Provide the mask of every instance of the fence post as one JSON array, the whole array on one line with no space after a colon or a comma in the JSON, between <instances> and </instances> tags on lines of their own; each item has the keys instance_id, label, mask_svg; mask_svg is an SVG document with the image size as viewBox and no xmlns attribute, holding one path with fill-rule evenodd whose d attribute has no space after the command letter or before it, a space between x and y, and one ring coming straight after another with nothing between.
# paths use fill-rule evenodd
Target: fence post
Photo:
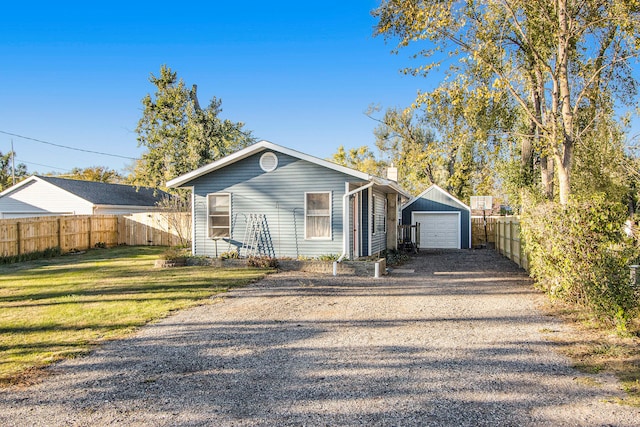
<instances>
[{"instance_id":1,"label":"fence post","mask_svg":"<svg viewBox=\"0 0 640 427\"><path fill-rule=\"evenodd\" d=\"M16 222L16 251L17 255L21 255L21 231L22 227L21 226L21 222L17 221L19 222Z\"/></svg>"},{"instance_id":2,"label":"fence post","mask_svg":"<svg viewBox=\"0 0 640 427\"><path fill-rule=\"evenodd\" d=\"M61 225L61 218L57 218L56 224L57 224L57 246L62 252L62 246Z\"/></svg>"},{"instance_id":3,"label":"fence post","mask_svg":"<svg viewBox=\"0 0 640 427\"><path fill-rule=\"evenodd\" d=\"M87 249L90 249L91 247L91 237L92 221L92 217L90 216L86 219L88 219L88 242Z\"/></svg>"},{"instance_id":4,"label":"fence post","mask_svg":"<svg viewBox=\"0 0 640 427\"><path fill-rule=\"evenodd\" d=\"M513 243L514 245L513 226L513 221L510 221L509 224L509 238L510 236L509 247L510 254L509 258L513 261L514 260Z\"/></svg>"}]
</instances>

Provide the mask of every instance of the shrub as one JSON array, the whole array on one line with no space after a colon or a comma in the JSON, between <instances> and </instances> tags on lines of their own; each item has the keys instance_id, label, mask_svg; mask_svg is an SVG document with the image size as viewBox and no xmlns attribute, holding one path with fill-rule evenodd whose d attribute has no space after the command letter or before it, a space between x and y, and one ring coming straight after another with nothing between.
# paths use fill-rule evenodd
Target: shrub
<instances>
[{"instance_id":1,"label":"shrub","mask_svg":"<svg viewBox=\"0 0 640 427\"><path fill-rule=\"evenodd\" d=\"M588 200L570 202L565 206L548 202L531 208L524 213L521 220L523 240L530 258L530 273L542 289L552 296L587 307L595 314L615 325L619 332L624 332L630 319L637 313L638 303L629 279L629 266L637 260L639 253L638 248L622 233L626 215L625 207L621 204L606 201L603 196L595 196Z\"/></svg>"},{"instance_id":2,"label":"shrub","mask_svg":"<svg viewBox=\"0 0 640 427\"><path fill-rule=\"evenodd\" d=\"M252 267L261 268L278 268L278 259L266 256L250 256L247 262L248 266Z\"/></svg>"},{"instance_id":3,"label":"shrub","mask_svg":"<svg viewBox=\"0 0 640 427\"><path fill-rule=\"evenodd\" d=\"M338 254L323 254L318 257L318 260L323 261L335 261L339 259L340 255Z\"/></svg>"},{"instance_id":4,"label":"shrub","mask_svg":"<svg viewBox=\"0 0 640 427\"><path fill-rule=\"evenodd\" d=\"M386 259L386 264L390 266L395 266L400 265L408 261L410 257L406 252L395 250L386 250L384 255Z\"/></svg>"},{"instance_id":5,"label":"shrub","mask_svg":"<svg viewBox=\"0 0 640 427\"><path fill-rule=\"evenodd\" d=\"M220 259L224 260L227 259L239 259L240 257L239 252L236 250L231 250L233 251L224 252L220 254Z\"/></svg>"},{"instance_id":6,"label":"shrub","mask_svg":"<svg viewBox=\"0 0 640 427\"><path fill-rule=\"evenodd\" d=\"M62 254L60 247L51 247L53 248L48 248L42 251L38 251L26 253L18 255L0 257L0 265L5 264L9 264L28 261L32 260L53 258Z\"/></svg>"},{"instance_id":7,"label":"shrub","mask_svg":"<svg viewBox=\"0 0 640 427\"><path fill-rule=\"evenodd\" d=\"M160 259L170 261L181 262L185 262L189 254L184 250L179 248L170 248L165 251L160 255Z\"/></svg>"}]
</instances>

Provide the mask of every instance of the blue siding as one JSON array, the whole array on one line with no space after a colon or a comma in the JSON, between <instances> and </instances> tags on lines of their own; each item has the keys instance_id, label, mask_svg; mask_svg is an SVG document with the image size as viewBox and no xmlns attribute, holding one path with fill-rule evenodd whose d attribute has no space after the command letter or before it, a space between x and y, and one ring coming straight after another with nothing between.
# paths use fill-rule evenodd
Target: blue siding
<instances>
[{"instance_id":1,"label":"blue siding","mask_svg":"<svg viewBox=\"0 0 640 427\"><path fill-rule=\"evenodd\" d=\"M370 225L369 200L371 188L362 191L362 195L360 199L361 203L361 226L360 231L361 235L360 246L360 256L369 256L369 229Z\"/></svg>"},{"instance_id":2,"label":"blue siding","mask_svg":"<svg viewBox=\"0 0 640 427\"><path fill-rule=\"evenodd\" d=\"M264 214L266 219L265 234L269 241L268 255L279 257L315 257L326 254L338 254L342 253L343 209L342 204L345 191L345 182L359 182L356 178L300 159L277 152L278 166L273 172L264 172L259 165L261 152L195 179L188 184L193 186L195 204L194 211L194 246L196 255L216 256L215 241L207 237L207 193L231 193L232 238L218 241L217 254L233 249L242 247L246 226L246 217L250 214ZM331 222L331 240L305 240L304 227L304 206L305 192L331 192L332 197Z\"/></svg>"},{"instance_id":3,"label":"blue siding","mask_svg":"<svg viewBox=\"0 0 640 427\"><path fill-rule=\"evenodd\" d=\"M466 249L470 248L470 212L465 206L461 204L448 194L441 191L436 188L431 189L402 209L402 224L407 225L411 225L411 216L412 212L426 211L461 212L460 247Z\"/></svg>"},{"instance_id":4,"label":"blue siding","mask_svg":"<svg viewBox=\"0 0 640 427\"><path fill-rule=\"evenodd\" d=\"M373 191L373 195L375 195L375 207L372 204L371 215L376 215L375 224L375 230L372 230L372 238L371 255L378 254L385 250L387 241L386 232L384 224L384 205L386 197L384 193L377 191Z\"/></svg>"}]
</instances>

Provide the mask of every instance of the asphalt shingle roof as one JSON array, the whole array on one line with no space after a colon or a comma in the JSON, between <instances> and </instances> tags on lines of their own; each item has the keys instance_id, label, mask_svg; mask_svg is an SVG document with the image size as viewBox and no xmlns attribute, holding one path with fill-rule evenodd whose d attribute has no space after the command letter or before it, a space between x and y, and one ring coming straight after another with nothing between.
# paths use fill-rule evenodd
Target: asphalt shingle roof
<instances>
[{"instance_id":1,"label":"asphalt shingle roof","mask_svg":"<svg viewBox=\"0 0 640 427\"><path fill-rule=\"evenodd\" d=\"M138 187L129 185L115 184L91 181L86 181L54 177L42 176L37 177L67 191L92 203L98 205L116 205L139 206L154 206L162 199L170 195L163 191L146 187Z\"/></svg>"}]
</instances>

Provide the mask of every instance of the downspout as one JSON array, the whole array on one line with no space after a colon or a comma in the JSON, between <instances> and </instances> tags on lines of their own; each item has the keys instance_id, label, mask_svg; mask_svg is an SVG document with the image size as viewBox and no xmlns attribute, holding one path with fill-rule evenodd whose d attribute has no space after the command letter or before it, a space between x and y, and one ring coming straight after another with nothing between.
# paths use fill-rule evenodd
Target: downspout
<instances>
[{"instance_id":1,"label":"downspout","mask_svg":"<svg viewBox=\"0 0 640 427\"><path fill-rule=\"evenodd\" d=\"M348 249L348 242L349 238L348 227L348 218L349 214L348 209L348 198L353 195L359 192L369 188L373 186L374 182L372 181L365 185L348 192L343 195L343 252L334 265L334 268L336 264L342 262L347 255ZM334 270L334 275L337 275L336 268Z\"/></svg>"},{"instance_id":2,"label":"downspout","mask_svg":"<svg viewBox=\"0 0 640 427\"><path fill-rule=\"evenodd\" d=\"M196 210L195 208L196 204L194 187L191 187L191 217L192 215L191 222L192 233L191 252L192 256L196 256Z\"/></svg>"}]
</instances>

